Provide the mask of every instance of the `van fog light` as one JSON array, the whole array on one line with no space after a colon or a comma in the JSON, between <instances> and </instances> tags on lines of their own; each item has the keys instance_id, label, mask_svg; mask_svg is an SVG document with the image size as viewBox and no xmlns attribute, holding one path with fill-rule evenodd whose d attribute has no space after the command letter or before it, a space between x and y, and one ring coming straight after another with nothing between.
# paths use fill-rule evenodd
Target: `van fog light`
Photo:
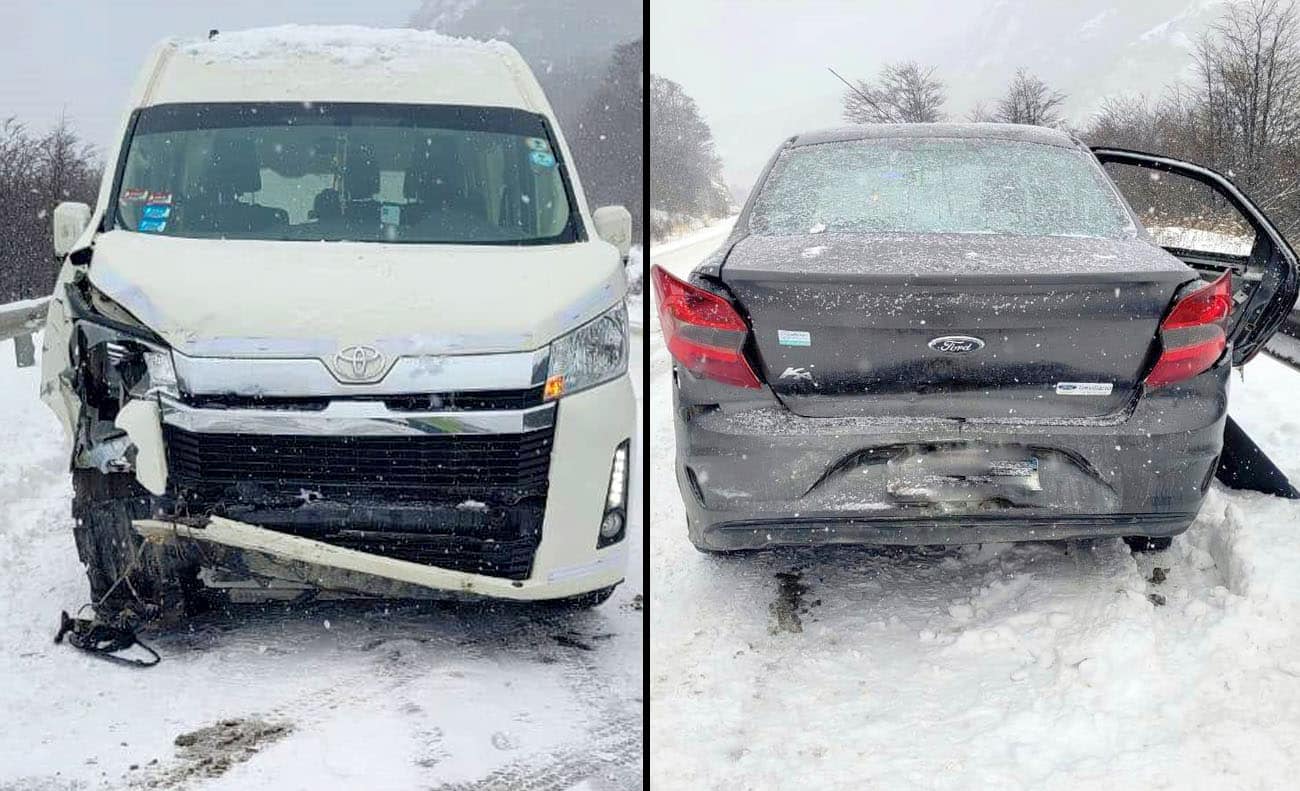
<instances>
[{"instance_id":1,"label":"van fog light","mask_svg":"<svg viewBox=\"0 0 1300 791\"><path fill-rule=\"evenodd\" d=\"M628 482L628 460L630 440L625 439L616 449L613 456L603 517L600 526L597 544L598 549L616 542L622 538L625 532Z\"/></svg>"},{"instance_id":2,"label":"van fog light","mask_svg":"<svg viewBox=\"0 0 1300 791\"><path fill-rule=\"evenodd\" d=\"M620 512L614 511L606 514L601 524L600 533L602 537L612 539L616 537L623 531L624 525L624 519Z\"/></svg>"}]
</instances>

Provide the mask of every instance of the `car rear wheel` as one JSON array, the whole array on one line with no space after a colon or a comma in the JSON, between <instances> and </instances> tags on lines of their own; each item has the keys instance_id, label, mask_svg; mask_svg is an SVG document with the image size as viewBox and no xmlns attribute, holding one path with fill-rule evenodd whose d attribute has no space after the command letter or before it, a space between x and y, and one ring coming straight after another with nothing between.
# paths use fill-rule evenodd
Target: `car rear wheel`
<instances>
[{"instance_id":1,"label":"car rear wheel","mask_svg":"<svg viewBox=\"0 0 1300 791\"><path fill-rule=\"evenodd\" d=\"M73 498L74 534L79 556L86 567L92 601L97 616L104 621L133 628L151 621L174 621L195 613L203 607L197 593L201 587L196 568L187 566L159 545L146 543L132 528L132 520L151 516L151 497L130 474L77 469L73 471Z\"/></svg>"},{"instance_id":2,"label":"car rear wheel","mask_svg":"<svg viewBox=\"0 0 1300 791\"><path fill-rule=\"evenodd\" d=\"M1163 551L1170 548L1172 541L1172 537L1125 536L1123 540L1128 545L1132 552L1137 553L1157 551Z\"/></svg>"}]
</instances>

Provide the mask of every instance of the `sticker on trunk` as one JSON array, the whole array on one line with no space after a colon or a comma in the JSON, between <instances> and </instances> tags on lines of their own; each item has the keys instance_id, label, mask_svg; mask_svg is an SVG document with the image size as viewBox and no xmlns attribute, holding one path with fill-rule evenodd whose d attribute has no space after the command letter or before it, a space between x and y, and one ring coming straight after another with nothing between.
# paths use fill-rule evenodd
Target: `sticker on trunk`
<instances>
[{"instance_id":1,"label":"sticker on trunk","mask_svg":"<svg viewBox=\"0 0 1300 791\"><path fill-rule=\"evenodd\" d=\"M1093 382L1061 382L1056 385L1055 392L1059 395L1086 396L1109 396L1113 390L1113 383Z\"/></svg>"},{"instance_id":2,"label":"sticker on trunk","mask_svg":"<svg viewBox=\"0 0 1300 791\"><path fill-rule=\"evenodd\" d=\"M780 329L778 331L778 343L783 346L808 347L811 345L811 336L809 332L805 331L795 331Z\"/></svg>"}]
</instances>

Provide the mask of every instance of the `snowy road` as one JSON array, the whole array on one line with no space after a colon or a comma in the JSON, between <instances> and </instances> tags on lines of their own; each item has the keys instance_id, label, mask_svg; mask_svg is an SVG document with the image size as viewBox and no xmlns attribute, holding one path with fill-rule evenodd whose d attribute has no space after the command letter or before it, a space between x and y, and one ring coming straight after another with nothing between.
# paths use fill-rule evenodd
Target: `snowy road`
<instances>
[{"instance_id":1,"label":"snowy road","mask_svg":"<svg viewBox=\"0 0 1300 791\"><path fill-rule=\"evenodd\" d=\"M1300 504L1213 487L1194 526L1166 553L1134 557L1119 540L974 547L944 551L838 547L713 558L697 553L687 542L683 512L674 479L669 358L651 316L651 783L654 788L1037 789L1292 789L1300 772ZM1258 359L1233 384L1231 413L1293 478L1300 478L1300 420L1293 409L1300 375L1270 359ZM726 227L703 231L651 251L651 261L682 275L721 242Z\"/></svg>"},{"instance_id":2,"label":"snowy road","mask_svg":"<svg viewBox=\"0 0 1300 791\"><path fill-rule=\"evenodd\" d=\"M608 603L593 611L563 616L520 607L336 605L245 613L239 618L205 618L189 632L153 641L164 661L152 670L123 669L50 642L61 609L76 610L88 593L73 543L69 510L71 491L56 419L37 399L37 371L15 369L11 343L0 348L0 680L0 791L163 788L220 789L516 789L528 778L530 789L625 789L642 787L642 520L632 517L628 580ZM633 467L632 514L641 514L640 469ZM639 343L631 363L639 399L642 391ZM262 749L241 763L245 743Z\"/></svg>"}]
</instances>

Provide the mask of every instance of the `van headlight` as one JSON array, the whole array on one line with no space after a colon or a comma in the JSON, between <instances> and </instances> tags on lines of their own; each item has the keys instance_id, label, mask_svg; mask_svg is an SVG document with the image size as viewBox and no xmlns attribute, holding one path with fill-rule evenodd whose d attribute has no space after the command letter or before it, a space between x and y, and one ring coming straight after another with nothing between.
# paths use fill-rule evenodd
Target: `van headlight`
<instances>
[{"instance_id":1,"label":"van headlight","mask_svg":"<svg viewBox=\"0 0 1300 791\"><path fill-rule=\"evenodd\" d=\"M105 388L123 402L129 397L145 397L156 392L163 392L174 396L178 395L178 385L171 350L87 321L78 323L81 339L78 355L85 355L89 364L88 370L98 382L100 388Z\"/></svg>"},{"instance_id":2,"label":"van headlight","mask_svg":"<svg viewBox=\"0 0 1300 791\"><path fill-rule=\"evenodd\" d=\"M626 371L628 354L628 321L626 305L621 301L617 306L553 342L550 348L548 373L543 395L548 401L598 385L618 377Z\"/></svg>"}]
</instances>

